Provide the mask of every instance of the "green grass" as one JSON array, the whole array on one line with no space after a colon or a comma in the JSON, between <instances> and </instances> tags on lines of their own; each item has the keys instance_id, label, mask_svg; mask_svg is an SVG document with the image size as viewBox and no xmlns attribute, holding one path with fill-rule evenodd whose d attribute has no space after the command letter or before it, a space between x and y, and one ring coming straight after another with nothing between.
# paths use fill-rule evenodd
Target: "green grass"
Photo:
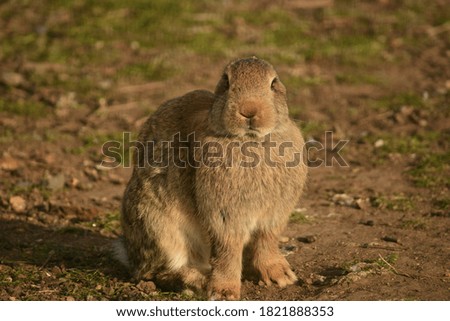
<instances>
[{"instance_id":1,"label":"green grass","mask_svg":"<svg viewBox=\"0 0 450 321\"><path fill-rule=\"evenodd\" d=\"M450 152L442 152L438 153L432 153L423 155L416 163L414 167L406 172L410 177L412 181L416 186L421 187L427 188L432 187L450 187Z\"/></svg>"},{"instance_id":2,"label":"green grass","mask_svg":"<svg viewBox=\"0 0 450 321\"><path fill-rule=\"evenodd\" d=\"M3 112L16 115L24 116L35 119L40 118L47 116L53 112L53 110L47 106L42 103L28 100L29 101L20 101L22 100L15 101L11 101L0 98L0 112Z\"/></svg>"},{"instance_id":3,"label":"green grass","mask_svg":"<svg viewBox=\"0 0 450 321\"><path fill-rule=\"evenodd\" d=\"M441 210L449 210L450 208L450 198L446 197L448 198L443 197L445 198L440 198L433 200L433 207L438 209Z\"/></svg>"},{"instance_id":4,"label":"green grass","mask_svg":"<svg viewBox=\"0 0 450 321\"><path fill-rule=\"evenodd\" d=\"M385 209L402 212L406 212L414 210L416 206L413 198L401 195L389 197L382 196L378 197L373 197L371 200L371 205L376 208Z\"/></svg>"},{"instance_id":5,"label":"green grass","mask_svg":"<svg viewBox=\"0 0 450 321\"><path fill-rule=\"evenodd\" d=\"M338 84L342 84L357 85L366 84L380 86L384 84L384 80L383 80L376 76L370 73L363 73L358 70L353 70L344 72L335 75L335 79Z\"/></svg>"},{"instance_id":6,"label":"green grass","mask_svg":"<svg viewBox=\"0 0 450 321\"><path fill-rule=\"evenodd\" d=\"M133 143L136 139L137 133L119 132L112 133L90 133L80 137L81 144L65 148L65 152L75 155L79 155L90 154L94 157L98 158L102 153L107 152L106 148L114 152L114 157L118 157L116 159L117 163L127 167L131 165L133 154L133 148L131 148ZM109 142L113 142L113 146L104 145ZM105 148L105 150L101 149Z\"/></svg>"},{"instance_id":7,"label":"green grass","mask_svg":"<svg viewBox=\"0 0 450 321\"><path fill-rule=\"evenodd\" d=\"M325 123L314 121L308 121L300 125L301 129L301 130L305 138L309 137L320 138L324 136L325 131L327 127ZM295 115L294 113L294 117L295 119Z\"/></svg>"},{"instance_id":8,"label":"green grass","mask_svg":"<svg viewBox=\"0 0 450 321\"><path fill-rule=\"evenodd\" d=\"M423 98L421 94L410 92L405 92L401 93L397 93L393 95L389 95L376 100L369 101L369 105L373 108L378 111L382 111L391 110L395 112L399 111L402 106L411 106L415 108L423 108L427 106L426 102Z\"/></svg>"},{"instance_id":9,"label":"green grass","mask_svg":"<svg viewBox=\"0 0 450 321\"><path fill-rule=\"evenodd\" d=\"M174 69L168 66L168 64L161 60L155 60L151 61L135 63L129 64L118 70L116 77L121 78L137 79L147 81L151 81L164 80L168 78L174 74Z\"/></svg>"},{"instance_id":10,"label":"green grass","mask_svg":"<svg viewBox=\"0 0 450 321\"><path fill-rule=\"evenodd\" d=\"M418 219L406 219L402 220L400 224L400 228L407 229L422 230L426 229L426 222L425 220L421 218L416 218Z\"/></svg>"},{"instance_id":11,"label":"green grass","mask_svg":"<svg viewBox=\"0 0 450 321\"><path fill-rule=\"evenodd\" d=\"M291 223L304 224L309 223L312 221L302 212L296 212L298 211L291 213L289 220Z\"/></svg>"},{"instance_id":12,"label":"green grass","mask_svg":"<svg viewBox=\"0 0 450 321\"><path fill-rule=\"evenodd\" d=\"M393 265L396 263L399 257L398 253L391 253L383 257L383 260L379 257L375 258L362 259L357 259L347 262L343 263L341 267L346 273L359 272L374 272L381 269L386 269L391 267L387 264Z\"/></svg>"},{"instance_id":13,"label":"green grass","mask_svg":"<svg viewBox=\"0 0 450 321\"><path fill-rule=\"evenodd\" d=\"M94 221L95 222L89 222L88 224L93 227L102 231L105 233L109 233L110 234L112 233L116 235L120 232L120 214L119 210L114 212L109 212L104 215L100 216L97 217Z\"/></svg>"}]
</instances>

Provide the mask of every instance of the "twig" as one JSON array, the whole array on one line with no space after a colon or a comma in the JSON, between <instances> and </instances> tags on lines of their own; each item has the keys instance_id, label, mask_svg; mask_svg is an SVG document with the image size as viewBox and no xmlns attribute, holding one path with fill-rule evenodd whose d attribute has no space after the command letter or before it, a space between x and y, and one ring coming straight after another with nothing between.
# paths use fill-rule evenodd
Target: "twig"
<instances>
[{"instance_id":1,"label":"twig","mask_svg":"<svg viewBox=\"0 0 450 321\"><path fill-rule=\"evenodd\" d=\"M48 257L46 259L39 269L40 270L42 270L48 263L55 253L55 252L56 251L52 250L50 251L49 252Z\"/></svg>"},{"instance_id":2,"label":"twig","mask_svg":"<svg viewBox=\"0 0 450 321\"><path fill-rule=\"evenodd\" d=\"M393 272L398 275L407 277L412 278L414 278L411 275L404 273L399 272L389 263L380 255L382 254L378 254L380 259L389 267L390 267Z\"/></svg>"}]
</instances>

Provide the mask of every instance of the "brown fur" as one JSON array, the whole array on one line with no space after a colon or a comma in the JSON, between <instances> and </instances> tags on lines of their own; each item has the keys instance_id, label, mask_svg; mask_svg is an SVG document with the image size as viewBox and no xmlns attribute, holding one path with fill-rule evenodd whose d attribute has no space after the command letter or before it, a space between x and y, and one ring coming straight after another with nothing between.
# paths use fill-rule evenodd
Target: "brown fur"
<instances>
[{"instance_id":1,"label":"brown fur","mask_svg":"<svg viewBox=\"0 0 450 321\"><path fill-rule=\"evenodd\" d=\"M249 256L251 267L266 284L276 283L281 287L294 283L296 278L285 258L279 253L277 241L303 189L307 171L303 161L292 167L286 166L286 162L302 151L304 142L299 129L289 118L285 90L272 66L263 60L253 57L232 62L226 67L214 93L206 91L194 91L164 103L145 123L139 136L139 142L155 142L155 148L139 147L136 153L134 170L125 192L122 210L122 222L125 247L134 278L153 278L159 285L174 289L181 288L206 289L209 299L239 299L244 247ZM223 158L207 152L193 143L193 132L200 145L223 146ZM269 151L273 166L263 162L269 156L263 146L266 134L271 134L271 142L277 146ZM163 155L168 155L169 165L145 165L146 156L157 160ZM242 166L243 162L254 160L256 155L261 160L257 166ZM293 142L293 147L280 152L277 147L285 142ZM246 143L251 155L239 148ZM181 143L177 144L174 138L178 133ZM173 146L164 145L160 142L173 142Z\"/></svg>"}]
</instances>

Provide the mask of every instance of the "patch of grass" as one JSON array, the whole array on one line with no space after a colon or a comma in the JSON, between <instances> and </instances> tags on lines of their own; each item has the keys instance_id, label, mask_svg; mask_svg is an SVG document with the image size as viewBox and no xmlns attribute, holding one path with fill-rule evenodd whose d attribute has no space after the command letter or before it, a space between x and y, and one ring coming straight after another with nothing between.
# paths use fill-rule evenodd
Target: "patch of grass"
<instances>
[{"instance_id":1,"label":"patch of grass","mask_svg":"<svg viewBox=\"0 0 450 321\"><path fill-rule=\"evenodd\" d=\"M323 136L326 129L327 128L325 124L320 122L314 121L308 121L301 125L301 129L303 134L305 138L309 137L313 137L317 139L322 136Z\"/></svg>"},{"instance_id":2,"label":"patch of grass","mask_svg":"<svg viewBox=\"0 0 450 321\"><path fill-rule=\"evenodd\" d=\"M17 183L5 182L4 186L6 187L6 191L9 197L18 195L23 196L27 196L32 193L34 189L38 190L43 199L47 201L54 192L49 189L44 182L35 183L26 181L22 181Z\"/></svg>"},{"instance_id":3,"label":"patch of grass","mask_svg":"<svg viewBox=\"0 0 450 321\"><path fill-rule=\"evenodd\" d=\"M375 261L377 265L378 265L383 268L389 268L389 265L387 264L393 265L396 263L399 257L398 253L391 253L384 257L383 256L384 261L380 258L379 258Z\"/></svg>"},{"instance_id":4,"label":"patch of grass","mask_svg":"<svg viewBox=\"0 0 450 321\"><path fill-rule=\"evenodd\" d=\"M13 131L12 131L8 128L2 126L0 129L0 143L10 143L14 141L16 139Z\"/></svg>"},{"instance_id":5,"label":"patch of grass","mask_svg":"<svg viewBox=\"0 0 450 321\"><path fill-rule=\"evenodd\" d=\"M410 211L415 209L415 205L414 200L410 197L406 197L402 195L390 197L379 196L381 197L375 197L371 198L371 205L376 208L385 209L396 211L405 212Z\"/></svg>"},{"instance_id":6,"label":"patch of grass","mask_svg":"<svg viewBox=\"0 0 450 321\"><path fill-rule=\"evenodd\" d=\"M427 188L431 187L450 186L450 153L449 151L441 153L427 154L421 157L419 161L415 164L413 168L407 171L407 173L411 179L414 184L419 187L423 187Z\"/></svg>"},{"instance_id":7,"label":"patch of grass","mask_svg":"<svg viewBox=\"0 0 450 321\"><path fill-rule=\"evenodd\" d=\"M14 269L10 269L7 273L0 272L0 288L6 288L11 286L11 285L15 286L24 285L26 286L31 283L36 283L40 281L40 275L34 271L31 271L19 265L14 267Z\"/></svg>"},{"instance_id":8,"label":"patch of grass","mask_svg":"<svg viewBox=\"0 0 450 321\"><path fill-rule=\"evenodd\" d=\"M418 230L422 230L426 228L426 223L423 218L418 218L416 219L405 219L401 221L400 227L404 229L411 229Z\"/></svg>"},{"instance_id":9,"label":"patch of grass","mask_svg":"<svg viewBox=\"0 0 450 321\"><path fill-rule=\"evenodd\" d=\"M423 108L427 105L421 94L412 92L404 92L402 93L398 93L394 95L385 96L374 101L370 101L369 105L376 110L381 111L391 110L395 112L399 111L402 106L411 106L415 108Z\"/></svg>"},{"instance_id":10,"label":"patch of grass","mask_svg":"<svg viewBox=\"0 0 450 321\"><path fill-rule=\"evenodd\" d=\"M391 253L382 259L379 257L375 259L353 260L349 262L342 263L342 269L348 273L369 272L376 271L380 269L389 268L388 264L393 265L398 261L399 255L396 253Z\"/></svg>"},{"instance_id":11,"label":"patch of grass","mask_svg":"<svg viewBox=\"0 0 450 321\"><path fill-rule=\"evenodd\" d=\"M360 85L361 84L378 85L382 84L382 80L372 74L368 73L364 73L354 72L355 71L351 72L339 73L335 75L335 79L338 84Z\"/></svg>"},{"instance_id":12,"label":"patch of grass","mask_svg":"<svg viewBox=\"0 0 450 321\"><path fill-rule=\"evenodd\" d=\"M318 86L326 83L326 80L320 77L301 77L287 76L289 77L284 77L283 81L288 88L311 87Z\"/></svg>"},{"instance_id":13,"label":"patch of grass","mask_svg":"<svg viewBox=\"0 0 450 321\"><path fill-rule=\"evenodd\" d=\"M438 209L441 210L449 210L450 208L450 198L446 197L448 198L440 198L433 200L433 207Z\"/></svg>"},{"instance_id":14,"label":"patch of grass","mask_svg":"<svg viewBox=\"0 0 450 321\"><path fill-rule=\"evenodd\" d=\"M134 148L132 148L133 144L137 137L137 133L119 132L115 132L107 134L97 133L92 133L84 135L81 139L81 144L73 147L69 147L65 149L66 152L75 155L79 155L91 153L93 157L97 157L101 154L107 156L114 157L114 162L123 166L127 167L131 166Z\"/></svg>"},{"instance_id":15,"label":"patch of grass","mask_svg":"<svg viewBox=\"0 0 450 321\"><path fill-rule=\"evenodd\" d=\"M190 34L186 36L188 41L184 40L185 44L184 45L186 48L191 50L198 54L210 57L211 58L220 59L222 60L231 55L230 51L234 48L238 46L237 41L233 39L228 37L224 34L220 32L203 32L197 33Z\"/></svg>"},{"instance_id":16,"label":"patch of grass","mask_svg":"<svg viewBox=\"0 0 450 321\"><path fill-rule=\"evenodd\" d=\"M89 223L90 226L100 230L109 234L113 233L117 235L119 233L120 229L120 214L119 210L114 212L109 212L104 215L96 217L95 221Z\"/></svg>"},{"instance_id":17,"label":"patch of grass","mask_svg":"<svg viewBox=\"0 0 450 321\"><path fill-rule=\"evenodd\" d=\"M289 219L289 221L292 223L303 224L310 223L311 221L304 212L300 212L296 211L292 213Z\"/></svg>"},{"instance_id":18,"label":"patch of grass","mask_svg":"<svg viewBox=\"0 0 450 321\"><path fill-rule=\"evenodd\" d=\"M94 299L99 300L103 299L106 295L100 290L110 288L110 278L106 276L101 272L97 270L87 270L71 269L67 269L65 274L63 277L65 280L66 284L61 290L62 294L74 297L76 301L77 300L90 300Z\"/></svg>"},{"instance_id":19,"label":"patch of grass","mask_svg":"<svg viewBox=\"0 0 450 321\"><path fill-rule=\"evenodd\" d=\"M0 98L0 112L5 112L11 114L29 117L32 118L40 118L48 115L48 114L54 112L50 108L42 103L33 101L10 101Z\"/></svg>"},{"instance_id":20,"label":"patch of grass","mask_svg":"<svg viewBox=\"0 0 450 321\"><path fill-rule=\"evenodd\" d=\"M141 80L150 81L163 80L169 78L174 73L174 69L168 66L168 64L161 60L155 60L148 62L141 62L129 64L118 70L117 77L122 77Z\"/></svg>"},{"instance_id":21,"label":"patch of grass","mask_svg":"<svg viewBox=\"0 0 450 321\"><path fill-rule=\"evenodd\" d=\"M389 135L384 137L383 142L384 140L384 145L380 149L381 154L397 153L402 154L424 153L428 148L427 143L424 139L419 136L401 137L403 136L393 136Z\"/></svg>"},{"instance_id":22,"label":"patch of grass","mask_svg":"<svg viewBox=\"0 0 450 321\"><path fill-rule=\"evenodd\" d=\"M432 131L425 132L407 136L403 135L382 134L380 135L370 135L364 138L366 142L373 146L377 140L383 140L383 145L374 149L374 153L379 161L389 160L391 154L411 155L415 155L415 157L421 157L430 153L434 146L438 144L440 140L444 141L443 133Z\"/></svg>"}]
</instances>

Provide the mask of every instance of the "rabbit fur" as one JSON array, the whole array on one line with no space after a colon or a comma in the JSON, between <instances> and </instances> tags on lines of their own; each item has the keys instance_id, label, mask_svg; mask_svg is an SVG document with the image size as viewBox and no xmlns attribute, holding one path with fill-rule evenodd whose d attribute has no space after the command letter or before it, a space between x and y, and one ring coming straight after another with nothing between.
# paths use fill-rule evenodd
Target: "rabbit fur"
<instances>
[{"instance_id":1,"label":"rabbit fur","mask_svg":"<svg viewBox=\"0 0 450 321\"><path fill-rule=\"evenodd\" d=\"M240 298L241 278L243 265L267 285L274 283L281 287L295 283L297 279L278 247L278 237L286 225L290 214L300 197L306 180L307 170L302 154L304 141L296 124L289 118L285 89L272 66L266 61L253 57L233 61L226 67L214 93L203 90L196 90L166 102L146 121L139 135L135 150L133 173L124 193L121 220L123 231L123 253L135 279L153 279L162 289L179 290L187 288L206 292L210 300L235 300Z\"/></svg>"}]
</instances>

